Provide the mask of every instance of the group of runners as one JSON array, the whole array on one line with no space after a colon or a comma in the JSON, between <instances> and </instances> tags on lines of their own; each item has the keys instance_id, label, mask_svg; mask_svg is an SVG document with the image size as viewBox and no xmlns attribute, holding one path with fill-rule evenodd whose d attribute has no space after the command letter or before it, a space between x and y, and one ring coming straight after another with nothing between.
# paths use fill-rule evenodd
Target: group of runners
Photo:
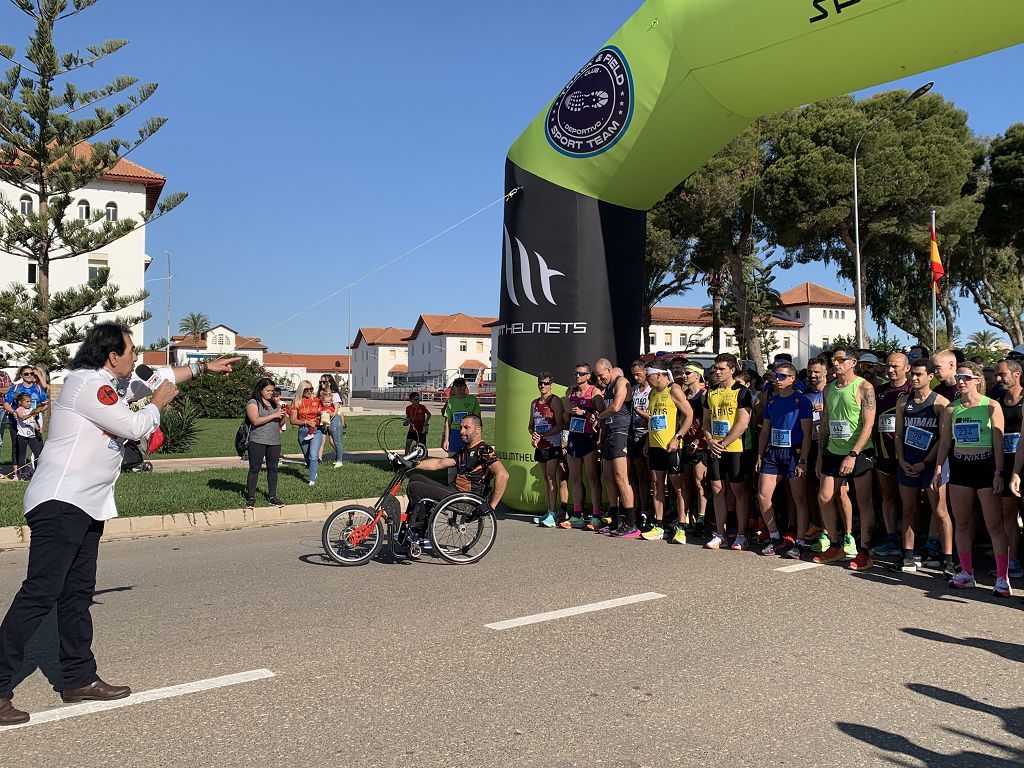
<instances>
[{"instance_id":1,"label":"group of runners","mask_svg":"<svg viewBox=\"0 0 1024 768\"><path fill-rule=\"evenodd\" d=\"M554 379L549 372L538 376L539 397L531 403L529 427L536 460L543 468L548 511L534 521L545 528L583 528L619 538L687 542L687 534L706 537L705 549L747 550L819 563L845 562L852 571L870 569L878 556L890 559L889 570L910 574L927 567L958 590L976 586L973 553L982 522L995 561L993 594L1010 597L1010 578L1022 576L1017 553L1020 536L1020 477L1024 464L1024 448L1019 441L1024 403L1021 361L1013 355L996 365L994 390L987 395L983 368L951 350L931 355L918 348L880 358L841 346L798 371L790 360L777 358L765 378L740 367L734 354L719 354L708 369L678 357L631 364L629 377L606 358L573 367L574 381L564 399L552 393ZM872 548L878 503L886 538Z\"/></svg>"}]
</instances>

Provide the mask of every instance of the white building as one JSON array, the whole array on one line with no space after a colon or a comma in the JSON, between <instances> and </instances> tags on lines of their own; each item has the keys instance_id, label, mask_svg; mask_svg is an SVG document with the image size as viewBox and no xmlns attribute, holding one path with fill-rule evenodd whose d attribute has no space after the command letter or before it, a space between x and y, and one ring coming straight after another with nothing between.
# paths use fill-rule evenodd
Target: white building
<instances>
[{"instance_id":1,"label":"white building","mask_svg":"<svg viewBox=\"0 0 1024 768\"><path fill-rule=\"evenodd\" d=\"M264 354L268 348L258 337L246 337L239 335L237 331L223 324L219 324L197 337L177 335L171 337L172 365L187 365L190 361L232 355L243 355L263 365Z\"/></svg>"},{"instance_id":2,"label":"white building","mask_svg":"<svg viewBox=\"0 0 1024 768\"><path fill-rule=\"evenodd\" d=\"M854 337L856 333L856 311L854 298L810 282L806 282L781 293L781 300L786 309L786 317L803 324L799 334L799 358L804 366L808 359L819 354L839 337ZM794 363L798 359L794 353Z\"/></svg>"},{"instance_id":3,"label":"white building","mask_svg":"<svg viewBox=\"0 0 1024 768\"><path fill-rule=\"evenodd\" d=\"M153 212L166 182L164 177L123 158L98 181L77 192L67 212L67 217L88 220L96 211L103 211L108 220L132 219L141 225L143 212ZM140 226L124 237L97 251L69 259L52 262L50 269L50 294L83 284L102 267L110 267L109 282L118 286L122 294L141 292L145 285L145 273L151 259L146 253L145 227ZM34 285L37 279L37 265L23 257L0 251L0 274L4 288L12 282ZM15 209L28 213L36 210L39 201L16 188L0 181L0 198ZM138 324L131 329L135 345L144 346L143 324ZM138 315L144 311L143 303L139 302L121 311L121 315ZM4 345L14 363L21 362L21 351ZM92 151L87 142L76 146L76 155L85 156ZM113 319L116 314L100 312L97 317L102 321Z\"/></svg>"},{"instance_id":4,"label":"white building","mask_svg":"<svg viewBox=\"0 0 1024 768\"><path fill-rule=\"evenodd\" d=\"M408 353L408 381L414 383L438 380L441 386L447 386L456 376L462 376L471 382L479 382L484 376L484 372L491 369L492 349L492 330L489 324L497 321L496 317L476 317L461 313L449 315L421 314L413 330L406 338Z\"/></svg>"},{"instance_id":5,"label":"white building","mask_svg":"<svg viewBox=\"0 0 1024 768\"><path fill-rule=\"evenodd\" d=\"M281 352L264 352L263 357L263 365L272 378L282 381L287 380L291 388L295 388L301 380L309 380L316 388L319 377L324 374L331 374L340 385L347 383L351 395L350 355L340 354L304 354Z\"/></svg>"},{"instance_id":6,"label":"white building","mask_svg":"<svg viewBox=\"0 0 1024 768\"><path fill-rule=\"evenodd\" d=\"M686 351L696 354L711 354L713 349L712 338L713 333L711 313L701 308L655 306L652 310L652 320L649 337L651 351ZM797 361L801 323L786 318L772 317L771 330L775 337L776 345L775 353L790 353ZM721 329L720 351L734 353L742 357L735 336L735 329L726 325ZM641 334L641 349L643 340Z\"/></svg>"},{"instance_id":7,"label":"white building","mask_svg":"<svg viewBox=\"0 0 1024 768\"><path fill-rule=\"evenodd\" d=\"M408 370L408 343L405 339L412 333L412 329L388 328L359 328L355 339L348 347L352 352L352 366L353 393L359 396L367 396L375 389L389 387L405 381Z\"/></svg>"}]
</instances>

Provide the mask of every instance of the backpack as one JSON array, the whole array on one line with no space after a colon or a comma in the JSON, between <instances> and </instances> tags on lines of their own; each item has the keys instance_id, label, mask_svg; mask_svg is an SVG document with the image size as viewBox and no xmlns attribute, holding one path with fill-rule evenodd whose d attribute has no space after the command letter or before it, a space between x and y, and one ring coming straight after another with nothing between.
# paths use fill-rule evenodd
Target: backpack
<instances>
[{"instance_id":1,"label":"backpack","mask_svg":"<svg viewBox=\"0 0 1024 768\"><path fill-rule=\"evenodd\" d=\"M251 430L251 426L247 418L244 417L236 432L235 439L235 450L240 458L244 457L248 450Z\"/></svg>"}]
</instances>

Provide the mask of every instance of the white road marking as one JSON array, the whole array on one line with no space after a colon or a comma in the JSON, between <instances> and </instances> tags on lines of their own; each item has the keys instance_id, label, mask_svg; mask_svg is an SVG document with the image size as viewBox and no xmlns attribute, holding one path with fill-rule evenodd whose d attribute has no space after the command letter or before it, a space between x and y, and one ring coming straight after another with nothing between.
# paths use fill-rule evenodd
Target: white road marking
<instances>
[{"instance_id":1,"label":"white road marking","mask_svg":"<svg viewBox=\"0 0 1024 768\"><path fill-rule=\"evenodd\" d=\"M778 572L789 573L796 572L818 567L819 567L823 564L810 562L802 562L774 569Z\"/></svg>"},{"instance_id":2,"label":"white road marking","mask_svg":"<svg viewBox=\"0 0 1024 768\"><path fill-rule=\"evenodd\" d=\"M126 698L112 701L95 701L85 702L39 713L31 713L31 720L27 723L0 728L0 733L12 730L120 708L153 701L177 697L184 695L272 677L274 673L266 669L258 669L239 673L135 693Z\"/></svg>"},{"instance_id":3,"label":"white road marking","mask_svg":"<svg viewBox=\"0 0 1024 768\"><path fill-rule=\"evenodd\" d=\"M517 618L485 625L488 629L497 630L503 630L567 617L592 612L604 610L631 604L667 597L661 593L648 592L635 595L614 599Z\"/></svg>"}]
</instances>

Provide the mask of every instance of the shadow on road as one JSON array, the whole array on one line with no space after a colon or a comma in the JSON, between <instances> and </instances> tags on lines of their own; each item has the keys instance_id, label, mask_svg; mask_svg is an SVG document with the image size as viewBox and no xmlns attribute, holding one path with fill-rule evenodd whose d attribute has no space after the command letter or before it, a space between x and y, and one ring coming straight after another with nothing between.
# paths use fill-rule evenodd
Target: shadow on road
<instances>
[{"instance_id":1,"label":"shadow on road","mask_svg":"<svg viewBox=\"0 0 1024 768\"><path fill-rule=\"evenodd\" d=\"M95 600L95 596L113 593L130 591L134 589L134 585L128 585L126 586L114 587L110 588L94 590L92 604L95 605L99 605L103 604L102 602Z\"/></svg>"},{"instance_id":2,"label":"shadow on road","mask_svg":"<svg viewBox=\"0 0 1024 768\"><path fill-rule=\"evenodd\" d=\"M912 636L928 640L950 644L971 647L990 652L1007 660L1024 663L1024 645L1020 644L977 637L971 637L959 638L930 630L908 627L904 627L901 631Z\"/></svg>"}]
</instances>

